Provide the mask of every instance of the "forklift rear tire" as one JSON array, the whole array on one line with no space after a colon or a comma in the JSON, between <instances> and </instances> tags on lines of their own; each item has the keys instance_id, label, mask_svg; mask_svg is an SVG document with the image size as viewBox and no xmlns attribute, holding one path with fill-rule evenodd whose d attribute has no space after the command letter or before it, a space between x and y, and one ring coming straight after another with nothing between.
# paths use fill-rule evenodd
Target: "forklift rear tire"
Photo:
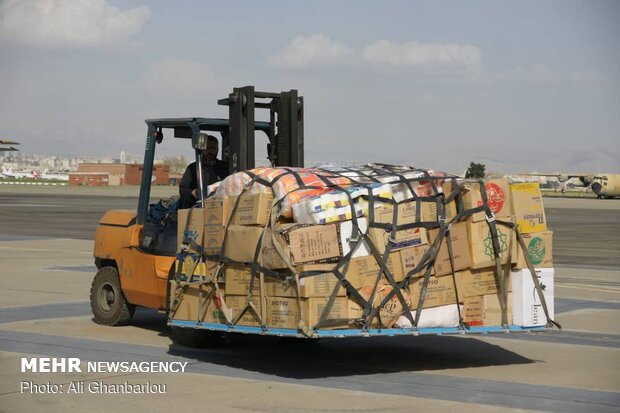
<instances>
[{"instance_id":1,"label":"forklift rear tire","mask_svg":"<svg viewBox=\"0 0 620 413\"><path fill-rule=\"evenodd\" d=\"M130 322L135 310L135 306L127 302L122 292L118 272L115 267L107 266L100 269L95 276L91 287L90 296L91 309L96 322L100 324L114 326L126 325Z\"/></svg>"}]
</instances>

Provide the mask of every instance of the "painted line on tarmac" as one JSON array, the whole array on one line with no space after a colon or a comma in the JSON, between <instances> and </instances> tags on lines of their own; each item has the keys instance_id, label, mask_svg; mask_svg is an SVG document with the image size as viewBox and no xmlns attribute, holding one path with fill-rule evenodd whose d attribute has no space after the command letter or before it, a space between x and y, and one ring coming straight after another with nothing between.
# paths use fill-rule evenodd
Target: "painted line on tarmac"
<instances>
[{"instance_id":1,"label":"painted line on tarmac","mask_svg":"<svg viewBox=\"0 0 620 413\"><path fill-rule=\"evenodd\" d=\"M545 332L533 333L489 334L482 337L525 340L542 342L581 345L601 347L620 348L620 335L589 332L579 332L563 330L550 330ZM90 305L88 301L81 301L77 302L61 303L0 308L0 324L23 321L40 320L55 318L65 318L91 315ZM607 309L620 310L620 303L565 299L559 299L555 302L558 308L556 314L583 309ZM138 308L136 314L142 313L146 314L151 313L156 314L155 310Z\"/></svg>"},{"instance_id":2,"label":"painted line on tarmac","mask_svg":"<svg viewBox=\"0 0 620 413\"><path fill-rule=\"evenodd\" d=\"M0 207L47 207L70 208L75 208L75 206L71 205L54 204L32 203L1 203Z\"/></svg>"},{"instance_id":3,"label":"painted line on tarmac","mask_svg":"<svg viewBox=\"0 0 620 413\"><path fill-rule=\"evenodd\" d=\"M16 235L4 234L0 234L0 241L22 241L43 240L49 240L56 239L53 237L36 236L30 235Z\"/></svg>"},{"instance_id":4,"label":"painted line on tarmac","mask_svg":"<svg viewBox=\"0 0 620 413\"><path fill-rule=\"evenodd\" d=\"M0 308L0 324L13 322L45 319L54 318L62 318L89 315L91 312L89 301L80 301L78 302L61 303L25 306Z\"/></svg>"},{"instance_id":5,"label":"painted line on tarmac","mask_svg":"<svg viewBox=\"0 0 620 413\"><path fill-rule=\"evenodd\" d=\"M102 342L94 340L52 336L34 333L3 331L0 337L0 351L56 357L75 357L91 361L190 361L186 372L252 380L271 381L382 394L389 394L515 408L567 413L598 412L617 412L620 405L620 393L570 388L428 374L411 371L396 371L387 373L379 368L338 366L315 359L303 358L276 364L277 355L271 354L259 358L251 346L246 353L209 350L193 350L173 345L168 349L135 344Z\"/></svg>"},{"instance_id":6,"label":"painted line on tarmac","mask_svg":"<svg viewBox=\"0 0 620 413\"><path fill-rule=\"evenodd\" d=\"M583 286L567 285L556 283L555 287L558 288L564 288L582 290L610 293L620 294L620 289L612 288L613 287L603 288L591 288Z\"/></svg>"},{"instance_id":7,"label":"painted line on tarmac","mask_svg":"<svg viewBox=\"0 0 620 413\"><path fill-rule=\"evenodd\" d=\"M617 349L620 348L620 335L579 331L565 330L551 330L539 333L519 334L488 335L487 338L494 338L514 340L521 340L547 343L577 345L613 348Z\"/></svg>"},{"instance_id":8,"label":"painted line on tarmac","mask_svg":"<svg viewBox=\"0 0 620 413\"><path fill-rule=\"evenodd\" d=\"M575 299L563 298L555 298L554 303L555 314L559 314L572 311L584 309L603 309L620 310L620 302L599 301Z\"/></svg>"},{"instance_id":9,"label":"painted line on tarmac","mask_svg":"<svg viewBox=\"0 0 620 413\"><path fill-rule=\"evenodd\" d=\"M56 249L44 248L22 247L17 247L10 245L8 246L4 245L0 245L0 250L28 251L51 252L61 253L65 253L69 250L72 253L87 254L92 256L92 250L86 250L72 249L68 250ZM56 240L61 241L64 239L54 238Z\"/></svg>"}]
</instances>

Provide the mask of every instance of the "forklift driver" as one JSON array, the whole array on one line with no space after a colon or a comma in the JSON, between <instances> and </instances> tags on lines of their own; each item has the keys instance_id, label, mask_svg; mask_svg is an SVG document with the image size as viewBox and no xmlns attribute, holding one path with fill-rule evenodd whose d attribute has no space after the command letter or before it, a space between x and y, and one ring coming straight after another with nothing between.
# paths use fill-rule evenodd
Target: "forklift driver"
<instances>
[{"instance_id":1,"label":"forklift driver","mask_svg":"<svg viewBox=\"0 0 620 413\"><path fill-rule=\"evenodd\" d=\"M221 160L217 159L219 144L215 136L207 135L207 150L203 150L201 158L203 181L206 191L206 186L223 179L229 175L228 164ZM198 200L200 193L198 186L196 162L192 162L186 169L180 184L180 209L186 209L194 206Z\"/></svg>"}]
</instances>

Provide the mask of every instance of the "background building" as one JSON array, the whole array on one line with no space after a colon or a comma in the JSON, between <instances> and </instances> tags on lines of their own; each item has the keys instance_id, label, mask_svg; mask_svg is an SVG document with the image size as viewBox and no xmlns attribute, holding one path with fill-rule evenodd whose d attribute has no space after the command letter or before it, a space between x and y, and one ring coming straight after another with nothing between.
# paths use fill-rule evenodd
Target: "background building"
<instances>
[{"instance_id":1,"label":"background building","mask_svg":"<svg viewBox=\"0 0 620 413\"><path fill-rule=\"evenodd\" d=\"M143 165L139 164L101 163L80 163L77 172L69 173L69 185L108 185L112 186L127 185L140 185L142 177ZM170 185L170 169L168 164L156 164L153 169L153 173L152 177L154 185Z\"/></svg>"}]
</instances>

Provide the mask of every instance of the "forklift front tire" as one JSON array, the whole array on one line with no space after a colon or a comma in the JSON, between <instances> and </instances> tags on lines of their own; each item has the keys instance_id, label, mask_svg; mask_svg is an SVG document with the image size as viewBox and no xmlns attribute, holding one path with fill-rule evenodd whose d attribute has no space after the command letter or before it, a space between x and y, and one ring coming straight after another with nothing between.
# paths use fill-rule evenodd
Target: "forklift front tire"
<instances>
[{"instance_id":1,"label":"forklift front tire","mask_svg":"<svg viewBox=\"0 0 620 413\"><path fill-rule=\"evenodd\" d=\"M91 309L94 316L95 321L100 324L113 326L126 325L129 323L135 310L135 306L127 302L122 292L118 272L115 267L107 266L100 269L95 276L91 287L90 296Z\"/></svg>"}]
</instances>

